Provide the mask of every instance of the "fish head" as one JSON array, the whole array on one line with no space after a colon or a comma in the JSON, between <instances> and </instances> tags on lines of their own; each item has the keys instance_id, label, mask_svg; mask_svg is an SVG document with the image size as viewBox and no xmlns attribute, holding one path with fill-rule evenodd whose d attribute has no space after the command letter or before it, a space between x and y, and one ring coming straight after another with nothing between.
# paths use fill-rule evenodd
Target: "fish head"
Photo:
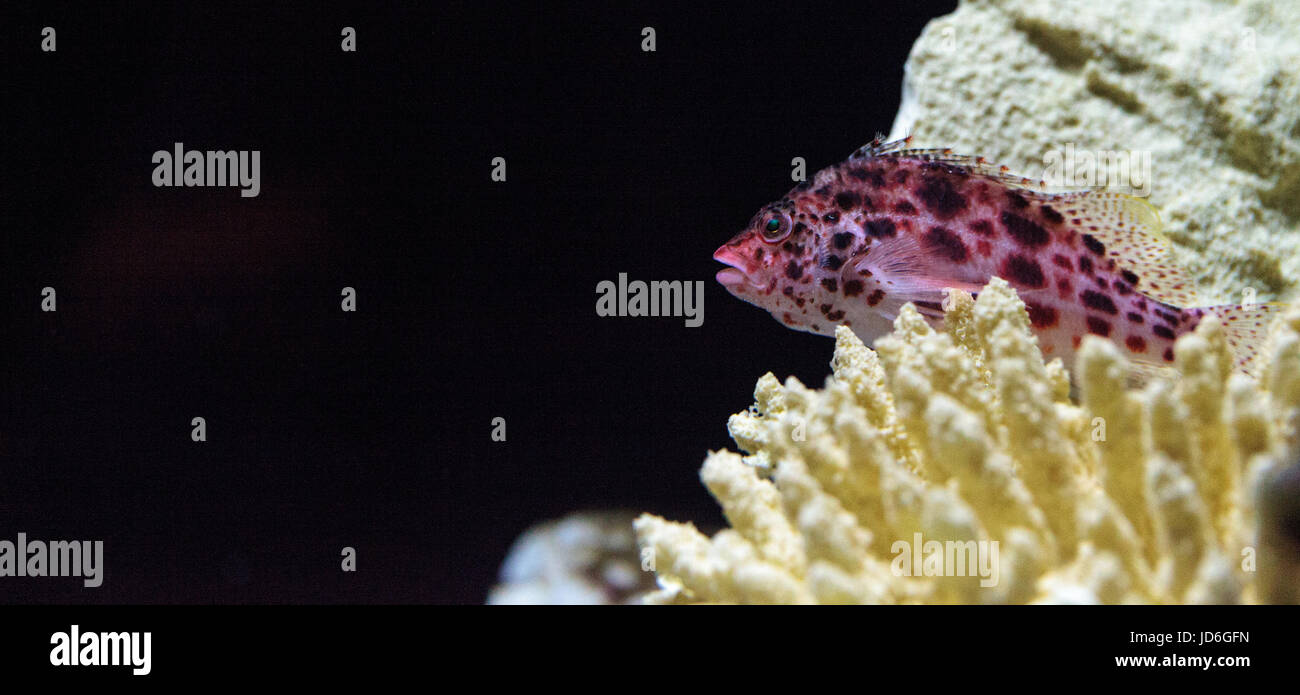
<instances>
[{"instance_id":1,"label":"fish head","mask_svg":"<svg viewBox=\"0 0 1300 695\"><path fill-rule=\"evenodd\" d=\"M788 211L779 203L773 203L761 209L739 233L715 251L713 258L729 266L717 273L716 278L733 295L750 302L764 295L764 291L773 288L782 269L777 267L784 257L781 246L789 237L793 228L793 221Z\"/></svg>"},{"instance_id":2,"label":"fish head","mask_svg":"<svg viewBox=\"0 0 1300 695\"><path fill-rule=\"evenodd\" d=\"M779 321L791 328L832 336L836 325L845 321L846 312L850 312L843 289L853 252L863 234L832 196L810 190L824 179L820 174L813 183L798 186L781 199L762 207L741 231L714 253L713 258L729 266L717 273L716 278L732 295L769 312Z\"/></svg>"}]
</instances>

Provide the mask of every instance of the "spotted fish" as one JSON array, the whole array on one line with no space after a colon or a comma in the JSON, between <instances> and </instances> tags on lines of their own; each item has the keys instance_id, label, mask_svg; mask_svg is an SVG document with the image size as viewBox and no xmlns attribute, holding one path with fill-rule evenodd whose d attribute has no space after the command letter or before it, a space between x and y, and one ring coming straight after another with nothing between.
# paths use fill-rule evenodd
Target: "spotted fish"
<instances>
[{"instance_id":1,"label":"spotted fish","mask_svg":"<svg viewBox=\"0 0 1300 695\"><path fill-rule=\"evenodd\" d=\"M837 325L850 326L867 344L890 329L902 306L909 302L934 325L942 323L944 290L951 287L975 294L995 275L1017 289L1044 354L1071 364L1085 334L1112 339L1137 365L1166 366L1173 361L1173 342L1211 314L1219 316L1242 371L1252 372L1256 349L1278 304L1196 307L1192 283L1173 262L1155 210L1140 198L1099 190L1052 194L1040 183L1017 177L978 158L955 155L948 150L904 149L908 140L883 143L877 139L760 210L744 230L717 250L713 257L729 266L715 276L734 296L763 308L790 328L832 336Z\"/></svg>"}]
</instances>

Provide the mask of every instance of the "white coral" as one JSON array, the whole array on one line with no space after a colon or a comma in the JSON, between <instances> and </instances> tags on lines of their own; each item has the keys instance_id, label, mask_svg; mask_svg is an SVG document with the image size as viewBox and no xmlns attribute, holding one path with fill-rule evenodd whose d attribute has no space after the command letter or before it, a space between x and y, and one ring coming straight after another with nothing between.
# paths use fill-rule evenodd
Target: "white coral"
<instances>
[{"instance_id":1,"label":"white coral","mask_svg":"<svg viewBox=\"0 0 1300 695\"><path fill-rule=\"evenodd\" d=\"M731 417L729 429L747 456L725 450L708 454L700 477L722 506L731 526L710 539L690 526L643 514L635 524L640 544L653 555L661 589L648 600L661 602L864 603L917 602L1005 603L1089 601L1115 603L1248 602L1295 601L1296 551L1270 521L1280 512L1259 505L1260 493L1295 457L1300 405L1300 305L1275 324L1260 382L1233 372L1221 325L1210 319L1176 344L1177 378L1129 387L1129 364L1111 342L1087 338L1078 357L1078 404L1071 399L1070 379L1057 360L1044 365L1022 304L1007 283L995 278L974 301L967 293L951 293L944 331L935 331L908 305L897 319L894 332L868 350L847 328L838 330L832 375L822 390L809 389L791 377L783 386L769 373L757 382L755 407ZM996 584L984 587L981 576L959 576L948 566L937 576L898 571L898 545L919 535L930 540L998 542Z\"/></svg>"}]
</instances>

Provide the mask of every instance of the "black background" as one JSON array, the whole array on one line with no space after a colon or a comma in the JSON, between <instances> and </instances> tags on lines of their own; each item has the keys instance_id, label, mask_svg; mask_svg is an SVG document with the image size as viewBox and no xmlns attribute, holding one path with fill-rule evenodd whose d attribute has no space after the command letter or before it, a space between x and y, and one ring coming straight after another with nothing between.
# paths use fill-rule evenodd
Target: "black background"
<instances>
[{"instance_id":1,"label":"black background","mask_svg":"<svg viewBox=\"0 0 1300 695\"><path fill-rule=\"evenodd\" d=\"M352 677L373 688L378 679L445 679L492 686L536 687L539 682L566 683L646 651L645 645L670 645L693 661L689 682L718 691L806 688L814 676L840 664L870 666L877 682L923 685L941 675L949 682L984 685L997 679L1047 682L1105 676L1120 678L1131 689L1135 679L1167 689L1172 679L1193 679L1203 691L1208 679L1285 678L1293 664L1295 606L1130 606L1107 609L1094 606L892 606L840 607L832 615L814 606L763 612L728 606L692 611L640 611L634 616L611 609L529 607L508 611L436 606L66 606L8 606L0 639L0 663L9 677L21 675L61 692L74 684L113 681L136 688L142 685L238 682L243 687L271 676L325 682L333 689ZM135 677L128 666L51 666L51 635L77 624L81 631L150 631L152 673ZM1134 643L1132 632L1173 634L1183 631L1245 632L1249 643ZM1249 657L1249 664L1209 668L1117 665L1116 657L1173 657ZM816 638L851 622L865 626L853 640ZM766 637L782 658L756 659L753 636ZM781 639L794 634L811 635L804 639Z\"/></svg>"},{"instance_id":2,"label":"black background","mask_svg":"<svg viewBox=\"0 0 1300 695\"><path fill-rule=\"evenodd\" d=\"M790 158L804 156L811 175L892 126L908 51L926 22L957 3L906 1L815 9L795 4L678 8L554 7L449 3L328 9L315 3L133 9L58 4L5 12L2 44L3 406L0 428L0 538L105 540L105 585L85 590L77 579L2 579L0 602L147 603L481 603L512 540L531 523L581 509L626 507L716 526L721 515L696 476L706 450L731 447L725 419L750 404L754 381L767 370L819 386L829 370L831 340L788 330L717 286L711 252L790 185ZM261 196L241 199L236 188L154 188L151 155L177 142L189 148L261 150ZM595 286L622 272L632 279L706 281L704 326L687 329L682 318L598 318ZM359 572L339 571L341 547L357 548ZM57 28L58 52L39 51L42 26ZM58 290L57 314L38 310L45 285ZM341 27L356 27L358 52L340 51ZM490 160L507 158L508 182L490 182ZM343 286L357 288L358 312L339 310ZM657 29L657 53L640 51L643 26ZM495 416L508 419L508 442L489 440ZM208 442L189 439L194 416L206 418Z\"/></svg>"}]
</instances>

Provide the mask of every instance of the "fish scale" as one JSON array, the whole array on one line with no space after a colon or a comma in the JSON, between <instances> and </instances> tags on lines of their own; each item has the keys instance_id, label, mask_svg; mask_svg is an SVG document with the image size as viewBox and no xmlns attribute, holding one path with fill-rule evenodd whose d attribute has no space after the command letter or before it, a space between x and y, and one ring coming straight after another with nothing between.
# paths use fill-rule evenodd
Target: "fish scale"
<instances>
[{"instance_id":1,"label":"fish scale","mask_svg":"<svg viewBox=\"0 0 1300 695\"><path fill-rule=\"evenodd\" d=\"M1159 215L1142 199L1104 191L1048 193L1040 183L1011 175L1006 169L944 150L905 150L905 141L865 145L842 163L822 170L755 214L746 228L715 252L714 258L728 265L716 277L733 295L766 310L790 328L831 336L837 325L846 325L868 343L889 330L902 307L909 302L936 327L942 322L944 293L951 287L976 294L994 276L1001 277L1017 289L1045 357L1060 357L1069 367L1085 334L1115 341L1138 365L1161 366L1174 362L1173 342L1211 313L1223 320L1240 369L1249 372L1270 317L1281 305L1193 307L1193 284L1170 259L1169 244L1159 233Z\"/></svg>"}]
</instances>

